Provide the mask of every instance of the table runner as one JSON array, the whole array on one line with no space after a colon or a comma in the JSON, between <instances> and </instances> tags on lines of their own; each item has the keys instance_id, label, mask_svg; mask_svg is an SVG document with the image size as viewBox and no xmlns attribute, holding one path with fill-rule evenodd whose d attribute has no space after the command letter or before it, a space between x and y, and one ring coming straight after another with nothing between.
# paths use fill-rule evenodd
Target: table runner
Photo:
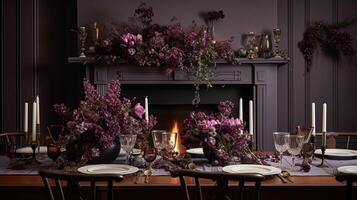
<instances>
[{"instance_id":1,"label":"table runner","mask_svg":"<svg viewBox=\"0 0 357 200\"><path fill-rule=\"evenodd\" d=\"M311 165L311 170L308 172L298 171L294 171L290 172L292 176L329 176L333 175L337 167L349 165L357 165L357 160L325 160L326 166L328 167L320 168L315 166L322 161L318 158L313 159L313 165ZM12 169L8 169L9 158L5 156L0 156L0 175L38 175L38 167L34 166L26 166L26 168L17 170ZM282 167L289 170L291 163L291 156L283 156L283 164L278 163L268 162L271 166ZM202 166L197 166L198 170L209 171L213 172L216 171L222 171L222 166L200 165ZM166 175L170 175L170 173L164 169L153 169L153 175L160 176ZM44 165L48 164L52 162L49 158L45 157L42 161ZM115 163L122 163L122 158L118 157ZM301 159L297 159L297 163L301 163Z\"/></svg>"}]
</instances>

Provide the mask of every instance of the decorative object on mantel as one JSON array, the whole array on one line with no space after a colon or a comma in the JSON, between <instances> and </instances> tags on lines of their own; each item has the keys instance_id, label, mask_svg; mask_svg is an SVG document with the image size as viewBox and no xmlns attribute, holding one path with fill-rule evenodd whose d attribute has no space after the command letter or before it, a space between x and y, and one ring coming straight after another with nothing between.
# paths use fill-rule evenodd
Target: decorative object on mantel
<instances>
[{"instance_id":1,"label":"decorative object on mantel","mask_svg":"<svg viewBox=\"0 0 357 200\"><path fill-rule=\"evenodd\" d=\"M120 149L119 134L137 134L140 145L144 146L146 142L144 138L148 137L151 129L156 123L156 118L150 115L148 124L143 117L144 109L138 102L134 107L131 100L120 97L120 84L118 80L114 80L110 82L106 95L99 95L93 86L87 81L83 81L85 96L85 100L80 102L79 107L71 112L64 104L58 104L54 105L55 111L61 116L65 125L65 129L59 139L59 143L66 146L66 152L57 159L57 163L62 166L67 164L71 161L81 164L85 164L88 161L92 163L107 163L113 161L118 155Z\"/></svg>"},{"instance_id":2,"label":"decorative object on mantel","mask_svg":"<svg viewBox=\"0 0 357 200\"><path fill-rule=\"evenodd\" d=\"M257 45L257 36L255 32L249 32L244 35L244 40L243 42L245 47L247 51L247 58L250 59L254 59L258 57L258 53L259 49Z\"/></svg>"},{"instance_id":3,"label":"decorative object on mantel","mask_svg":"<svg viewBox=\"0 0 357 200\"><path fill-rule=\"evenodd\" d=\"M85 26L81 26L80 28L79 26L78 37L79 35L80 49L80 53L79 57L83 58L87 57L86 56L85 52L86 50L85 46L88 33L87 32L87 28Z\"/></svg>"},{"instance_id":4,"label":"decorative object on mantel","mask_svg":"<svg viewBox=\"0 0 357 200\"><path fill-rule=\"evenodd\" d=\"M243 127L243 122L238 118L234 118L230 115L234 105L231 101L224 101L224 102L220 102L218 107L219 111L218 113L206 114L202 112L192 112L188 118L184 120L183 130L181 134L182 143L187 149L199 147L203 147L203 151L206 158L212 163L224 165L236 158L240 158L241 163L254 163L263 164L251 151L248 147L247 138L247 134L241 134L240 132Z\"/></svg>"},{"instance_id":5,"label":"decorative object on mantel","mask_svg":"<svg viewBox=\"0 0 357 200\"><path fill-rule=\"evenodd\" d=\"M303 40L298 43L298 47L303 55L305 60L307 64L307 71L312 63L312 57L318 46L322 49L333 55L338 57L341 53L346 56L355 56L356 52L353 47L353 39L352 35L347 32L341 31L342 28L346 28L357 20L357 18L350 20L346 20L342 22L330 24L325 22L321 21L315 23L311 26L306 29L303 35Z\"/></svg>"},{"instance_id":6,"label":"decorative object on mantel","mask_svg":"<svg viewBox=\"0 0 357 200\"><path fill-rule=\"evenodd\" d=\"M222 9L218 11L211 11L204 13L203 14L203 18L204 18L206 22L208 27L208 31L211 35L211 36L214 40L215 33L215 29L214 27L216 22L220 19L224 19L225 15Z\"/></svg>"},{"instance_id":7,"label":"decorative object on mantel","mask_svg":"<svg viewBox=\"0 0 357 200\"><path fill-rule=\"evenodd\" d=\"M206 26L201 26L193 22L190 28L185 30L180 23L175 23L167 25L152 24L153 11L151 7L147 7L145 4L141 4L135 11L133 19L136 19L135 26L129 26L122 30L114 30L111 37L103 40L97 48L98 61L103 60L107 63L111 64L123 59L128 63L135 64L142 66L154 66L163 68L166 74L169 75L175 70L180 70L185 72L194 80L195 94L192 103L197 105L200 101L200 97L199 92L201 83L211 87L211 81L214 77L215 65L215 61L219 59L223 59L230 63L238 64L238 59L235 57L231 40L219 41L214 41L212 36L206 32Z\"/></svg>"},{"instance_id":8,"label":"decorative object on mantel","mask_svg":"<svg viewBox=\"0 0 357 200\"><path fill-rule=\"evenodd\" d=\"M280 48L280 41L281 33L281 29L277 28L273 28L274 42L275 49L275 53L274 53L276 58L281 58L282 56L281 57L281 52L279 46Z\"/></svg>"},{"instance_id":9,"label":"decorative object on mantel","mask_svg":"<svg viewBox=\"0 0 357 200\"><path fill-rule=\"evenodd\" d=\"M260 47L259 52L259 56L264 58L268 58L272 57L272 43L270 34L267 32L266 32L261 35Z\"/></svg>"}]
</instances>

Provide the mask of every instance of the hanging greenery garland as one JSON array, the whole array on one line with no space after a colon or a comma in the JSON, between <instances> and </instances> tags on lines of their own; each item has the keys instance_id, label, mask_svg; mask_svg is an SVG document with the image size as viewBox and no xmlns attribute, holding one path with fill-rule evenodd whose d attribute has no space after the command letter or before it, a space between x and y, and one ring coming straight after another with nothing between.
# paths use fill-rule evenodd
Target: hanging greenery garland
<instances>
[{"instance_id":1,"label":"hanging greenery garland","mask_svg":"<svg viewBox=\"0 0 357 200\"><path fill-rule=\"evenodd\" d=\"M307 62L308 70L312 63L312 58L314 53L317 49L318 45L322 49L337 56L341 53L346 56L353 57L356 53L352 45L353 37L347 32L342 31L339 29L345 28L355 22L357 18L352 19L354 20L346 20L342 22L338 23L330 24L322 21L314 23L314 24L306 29L303 35L303 40L298 43L298 47L304 56L305 61Z\"/></svg>"}]
</instances>

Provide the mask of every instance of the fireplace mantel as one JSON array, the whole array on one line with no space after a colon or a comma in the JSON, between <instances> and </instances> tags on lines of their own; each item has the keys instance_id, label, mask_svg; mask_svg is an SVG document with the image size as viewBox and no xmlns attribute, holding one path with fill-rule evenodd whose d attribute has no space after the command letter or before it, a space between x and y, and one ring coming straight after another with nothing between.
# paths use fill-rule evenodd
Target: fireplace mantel
<instances>
[{"instance_id":1,"label":"fireplace mantel","mask_svg":"<svg viewBox=\"0 0 357 200\"><path fill-rule=\"evenodd\" d=\"M251 85L253 89L254 111L255 115L254 122L255 137L258 150L271 150L274 148L273 143L272 132L277 131L277 68L285 64L289 61L285 59L271 58L273 59L240 59L240 65L234 65L221 61L216 61L216 70L213 84L232 85ZM86 70L86 78L92 82L96 87L99 93L104 94L106 90L107 85L110 80L117 79L123 84L136 84L140 85L155 84L192 84L193 82L186 74L181 71L174 71L171 76L166 76L161 69L153 67L143 67L122 63L115 65L103 65L95 63L93 58L84 58L72 57L68 59L69 63L85 66Z\"/></svg>"}]
</instances>

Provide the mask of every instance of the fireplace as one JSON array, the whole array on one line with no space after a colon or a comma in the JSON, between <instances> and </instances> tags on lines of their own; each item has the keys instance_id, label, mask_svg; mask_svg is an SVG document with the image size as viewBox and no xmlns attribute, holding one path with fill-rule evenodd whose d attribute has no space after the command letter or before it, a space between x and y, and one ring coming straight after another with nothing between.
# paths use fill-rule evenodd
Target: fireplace
<instances>
[{"instance_id":1,"label":"fireplace","mask_svg":"<svg viewBox=\"0 0 357 200\"><path fill-rule=\"evenodd\" d=\"M143 104L145 96L148 96L150 101L149 109L151 114L155 115L158 119L157 129L171 130L174 120L178 123L179 130L182 125L184 119L188 116L191 111L196 110L209 112L217 110L217 105L220 101L229 100L236 104L232 114L238 118L238 106L239 98L243 98L244 121L248 124L248 100L254 100L254 134L257 150L273 150L272 132L277 130L277 68L288 61L280 59L264 59L242 60L241 65L236 66L222 62L218 63L213 84L213 88L206 90L204 85L201 86L201 103L196 107L191 104L194 92L194 88L193 83L187 75L180 71L176 71L169 77L164 75L160 69L147 67L142 67L125 64L125 63L114 66L91 64L90 60L86 60L75 58L70 58L69 61L75 63L86 61L86 78L90 80L96 87L99 93L104 94L106 90L107 84L110 80L119 79L122 84L122 95L128 98L134 98Z\"/></svg>"}]
</instances>

